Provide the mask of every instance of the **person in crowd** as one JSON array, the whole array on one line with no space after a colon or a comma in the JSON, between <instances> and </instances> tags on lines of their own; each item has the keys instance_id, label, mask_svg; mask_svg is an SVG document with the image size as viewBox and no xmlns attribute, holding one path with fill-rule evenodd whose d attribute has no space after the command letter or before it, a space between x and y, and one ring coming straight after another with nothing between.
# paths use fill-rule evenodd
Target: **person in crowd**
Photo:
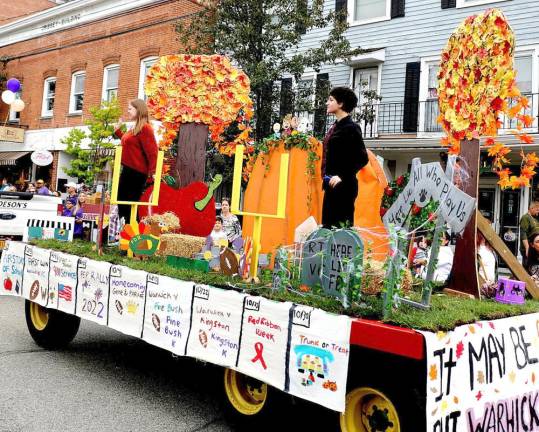
<instances>
[{"instance_id":1,"label":"person in crowd","mask_svg":"<svg viewBox=\"0 0 539 432\"><path fill-rule=\"evenodd\" d=\"M7 189L11 187L11 183L10 183L8 178L6 177L5 176L2 180L0 187L0 191L7 191Z\"/></svg>"},{"instance_id":2,"label":"person in crowd","mask_svg":"<svg viewBox=\"0 0 539 432\"><path fill-rule=\"evenodd\" d=\"M233 244L238 242L242 237L242 229L239 221L236 215L232 214L230 211L230 198L223 198L221 202L221 213L222 227L228 239L229 243Z\"/></svg>"},{"instance_id":3,"label":"person in crowd","mask_svg":"<svg viewBox=\"0 0 539 432\"><path fill-rule=\"evenodd\" d=\"M128 116L129 120L134 122L134 126L124 134L118 126L115 132L116 136L121 139L122 151L121 171L118 190L118 201L139 201L144 190L145 185L152 179L155 172L158 149L153 129L149 121L149 116L146 102L140 99L131 100L128 106ZM125 222L129 221L130 213L130 207L127 205L119 205L119 215Z\"/></svg>"},{"instance_id":4,"label":"person in crowd","mask_svg":"<svg viewBox=\"0 0 539 432\"><path fill-rule=\"evenodd\" d=\"M67 217L73 217L73 210L75 205L72 201L68 200L66 200L63 206L62 215L62 216Z\"/></svg>"},{"instance_id":5,"label":"person in crowd","mask_svg":"<svg viewBox=\"0 0 539 432\"><path fill-rule=\"evenodd\" d=\"M368 155L363 140L360 126L352 120L350 114L357 105L358 99L352 89L344 87L335 87L331 91L326 103L327 113L335 115L336 121L326 135L323 145L323 154L321 168L324 192L322 215L322 225L329 229L344 225L353 226L354 222L355 203L358 193L358 184L356 176L359 170L368 163Z\"/></svg>"},{"instance_id":6,"label":"person in crowd","mask_svg":"<svg viewBox=\"0 0 539 432\"><path fill-rule=\"evenodd\" d=\"M39 179L38 179L36 183L37 194L40 195L49 195L51 194L44 181L45 180Z\"/></svg>"},{"instance_id":7,"label":"person in crowd","mask_svg":"<svg viewBox=\"0 0 539 432\"><path fill-rule=\"evenodd\" d=\"M492 291L497 283L496 266L497 266L496 255L481 232L477 230L477 247L478 269L479 276L483 283L483 286L487 286L491 287L490 291ZM488 292L486 296L491 296Z\"/></svg>"},{"instance_id":8,"label":"person in crowd","mask_svg":"<svg viewBox=\"0 0 539 432\"><path fill-rule=\"evenodd\" d=\"M428 247L428 241L425 235L418 236L417 242L415 248L415 252L413 257L412 266L415 275L420 276L424 267L428 262L428 256L429 252Z\"/></svg>"},{"instance_id":9,"label":"person in crowd","mask_svg":"<svg viewBox=\"0 0 539 432\"><path fill-rule=\"evenodd\" d=\"M107 233L107 239L109 244L113 244L117 242L119 234L120 227L119 212L118 205L114 204L110 204L109 209L109 221ZM105 193L105 201L110 203L110 191L107 190Z\"/></svg>"},{"instance_id":10,"label":"person in crowd","mask_svg":"<svg viewBox=\"0 0 539 432\"><path fill-rule=\"evenodd\" d=\"M36 193L36 188L34 184L30 182L27 186L25 192L31 193L34 194Z\"/></svg>"},{"instance_id":11,"label":"person in crowd","mask_svg":"<svg viewBox=\"0 0 539 432\"><path fill-rule=\"evenodd\" d=\"M67 194L66 201L71 201L75 204L77 203L78 199L77 186L76 184L72 182L68 182L66 185L67 190Z\"/></svg>"},{"instance_id":12,"label":"person in crowd","mask_svg":"<svg viewBox=\"0 0 539 432\"><path fill-rule=\"evenodd\" d=\"M433 277L433 280L437 282L447 282L449 278L451 271L454 257L454 253L453 248L449 245L450 237L447 231L443 231L441 238L441 243L438 254L436 266Z\"/></svg>"},{"instance_id":13,"label":"person in crowd","mask_svg":"<svg viewBox=\"0 0 539 432\"><path fill-rule=\"evenodd\" d=\"M528 212L521 217L520 222L520 236L521 240L520 245L520 251L523 261L524 268L526 266L526 262L530 245L528 241L529 238L534 232L539 231L539 221L538 217L539 213L539 203L536 199L529 204Z\"/></svg>"},{"instance_id":14,"label":"person in crowd","mask_svg":"<svg viewBox=\"0 0 539 432\"><path fill-rule=\"evenodd\" d=\"M77 239L84 239L83 218L83 206L85 199L85 195L81 194L78 199L77 204L73 207L72 211L72 215L75 219L75 225L74 230L73 237ZM69 200L68 203L72 203Z\"/></svg>"},{"instance_id":15,"label":"person in crowd","mask_svg":"<svg viewBox=\"0 0 539 432\"><path fill-rule=\"evenodd\" d=\"M528 272L539 286L539 231L534 233L530 236L528 240L529 248L528 259L526 265L526 269Z\"/></svg>"}]
</instances>

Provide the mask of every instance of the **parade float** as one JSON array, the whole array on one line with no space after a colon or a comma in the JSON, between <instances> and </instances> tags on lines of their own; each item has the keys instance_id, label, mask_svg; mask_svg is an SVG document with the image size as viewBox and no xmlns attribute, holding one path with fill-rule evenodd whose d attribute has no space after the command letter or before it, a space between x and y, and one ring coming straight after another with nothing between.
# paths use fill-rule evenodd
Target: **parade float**
<instances>
[{"instance_id":1,"label":"parade float","mask_svg":"<svg viewBox=\"0 0 539 432\"><path fill-rule=\"evenodd\" d=\"M137 211L139 205L174 212L170 206L193 206L195 213L215 204L207 194L212 187L201 183L188 198L188 191L172 199L165 187L188 188L199 174L182 175L182 156L177 160L169 184L158 185L139 202L133 203L132 218L122 237L122 247L146 258L137 261L110 250L98 257L87 244L50 241L31 244L10 241L2 253L0 294L24 297L29 330L36 343L50 349L60 348L75 338L81 318L118 330L176 354L224 366L224 390L233 410L256 425L265 416L276 414L271 408L278 390L339 412L341 432L426 431L433 432L535 430L539 428L538 379L539 367L539 303L523 294L537 298L537 288L528 281L502 281L497 300L481 299L476 270L476 225L494 247L497 241L476 212L478 140L485 135L503 186L526 186L538 160L530 153L525 158L520 176L509 174L503 167L506 149L494 140L499 112L516 117L523 126L514 132L525 142L530 139L523 131L530 120L519 112L527 103L514 84L512 32L501 11L491 10L466 20L453 35L443 53L439 79L441 120L454 153L460 145L460 159L450 157L446 167L414 159L410 175L389 186L374 156L368 166L358 174L360 188L354 229L319 230L321 189L318 177L321 146L318 140L292 128L267 139L261 150L244 165L248 132L222 147L236 158L232 210L245 215L245 233L251 237L251 253L241 256L248 274L208 274L193 267L166 266L164 255L200 261L189 247L181 252L162 244L164 222L154 219L146 225L141 219L151 211ZM181 154L182 130L190 146L209 131L217 138L230 122L249 118L248 78L221 56L175 56L161 59L149 74L160 82L150 84L150 106L165 125L165 145L170 144L179 126ZM432 269L435 264L437 239L446 224L458 237L452 283L447 293L433 293ZM410 237L427 226L433 229L434 245L425 283L412 280L406 268ZM204 105L206 92L217 96L211 104L188 113L177 89L186 83ZM197 218L178 214L181 237L195 233ZM259 271L257 258L260 251L273 254L273 268ZM238 204L241 176L250 177L241 211ZM193 244L186 236L169 242ZM504 254L515 274L521 269ZM238 103L220 105L224 96ZM202 225L211 217L200 216ZM423 212L425 219L412 219Z\"/></svg>"}]
</instances>

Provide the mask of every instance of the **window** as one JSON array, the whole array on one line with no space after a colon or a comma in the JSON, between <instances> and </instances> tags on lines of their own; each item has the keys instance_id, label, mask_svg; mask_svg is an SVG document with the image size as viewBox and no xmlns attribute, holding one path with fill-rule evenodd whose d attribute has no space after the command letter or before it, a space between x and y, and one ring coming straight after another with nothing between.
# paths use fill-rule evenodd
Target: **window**
<instances>
[{"instance_id":1,"label":"window","mask_svg":"<svg viewBox=\"0 0 539 432\"><path fill-rule=\"evenodd\" d=\"M158 58L159 57L154 56L145 58L141 62L140 70L139 87L139 96L138 94L139 99L147 100L144 89L145 80L151 67L157 62Z\"/></svg>"},{"instance_id":2,"label":"window","mask_svg":"<svg viewBox=\"0 0 539 432\"><path fill-rule=\"evenodd\" d=\"M526 56L519 56L515 57L514 62L514 67L516 71L516 83L518 87L522 94L532 94L532 55Z\"/></svg>"},{"instance_id":3,"label":"window","mask_svg":"<svg viewBox=\"0 0 539 432\"><path fill-rule=\"evenodd\" d=\"M507 0L456 0L456 4L457 8L460 8L474 6L482 5L504 1L509 1Z\"/></svg>"},{"instance_id":4,"label":"window","mask_svg":"<svg viewBox=\"0 0 539 432\"><path fill-rule=\"evenodd\" d=\"M353 9L349 11L349 16L353 19L352 23L361 23L372 22L390 19L390 14L391 4L390 0L357 0L351 1L349 3Z\"/></svg>"},{"instance_id":5,"label":"window","mask_svg":"<svg viewBox=\"0 0 539 432\"><path fill-rule=\"evenodd\" d=\"M72 77L71 89L70 102L69 113L78 113L82 112L83 107L84 95L85 75L86 76L85 72L75 72Z\"/></svg>"},{"instance_id":6,"label":"window","mask_svg":"<svg viewBox=\"0 0 539 432\"><path fill-rule=\"evenodd\" d=\"M354 91L358 97L358 102L357 115L365 137L371 137L375 135L377 130L377 122L376 122L379 106L379 100L374 96L378 96L379 78L379 67L370 67L368 68L358 68L353 70L353 87Z\"/></svg>"},{"instance_id":7,"label":"window","mask_svg":"<svg viewBox=\"0 0 539 432\"><path fill-rule=\"evenodd\" d=\"M44 83L44 88L42 110L42 117L52 117L53 115L54 102L55 98L56 77L52 77L46 79Z\"/></svg>"},{"instance_id":8,"label":"window","mask_svg":"<svg viewBox=\"0 0 539 432\"><path fill-rule=\"evenodd\" d=\"M12 111L14 110L10 109L9 116L9 121L12 122L20 122L20 112ZM21 99L22 97L22 85L21 83L21 87L17 93L15 93L15 99Z\"/></svg>"},{"instance_id":9,"label":"window","mask_svg":"<svg viewBox=\"0 0 539 432\"><path fill-rule=\"evenodd\" d=\"M104 71L103 86L102 99L108 101L112 100L112 99L117 97L118 90L119 76L119 72L120 68L118 64L105 67Z\"/></svg>"}]
</instances>

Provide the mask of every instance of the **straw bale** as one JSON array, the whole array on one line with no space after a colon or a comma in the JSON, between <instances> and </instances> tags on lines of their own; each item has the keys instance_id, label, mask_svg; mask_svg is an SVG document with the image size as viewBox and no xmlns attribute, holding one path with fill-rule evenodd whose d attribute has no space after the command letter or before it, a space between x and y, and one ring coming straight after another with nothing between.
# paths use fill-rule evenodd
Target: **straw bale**
<instances>
[{"instance_id":1,"label":"straw bale","mask_svg":"<svg viewBox=\"0 0 539 432\"><path fill-rule=\"evenodd\" d=\"M204 237L199 237L181 234L176 234L173 233L169 234L161 234L161 243L157 254L163 256L172 256L190 258L201 251L205 244L206 240Z\"/></svg>"}]
</instances>

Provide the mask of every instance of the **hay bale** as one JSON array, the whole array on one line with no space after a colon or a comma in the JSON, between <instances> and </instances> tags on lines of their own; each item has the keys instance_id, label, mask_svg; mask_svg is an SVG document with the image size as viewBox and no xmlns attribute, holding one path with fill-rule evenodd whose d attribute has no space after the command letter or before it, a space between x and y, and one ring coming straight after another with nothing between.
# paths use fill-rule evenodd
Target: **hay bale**
<instances>
[{"instance_id":1,"label":"hay bale","mask_svg":"<svg viewBox=\"0 0 539 432\"><path fill-rule=\"evenodd\" d=\"M162 234L160 238L161 242L157 255L190 258L200 252L204 246L206 241L205 237L199 237L181 234L173 234Z\"/></svg>"},{"instance_id":2,"label":"hay bale","mask_svg":"<svg viewBox=\"0 0 539 432\"><path fill-rule=\"evenodd\" d=\"M142 219L142 222L148 225L156 224L165 229L165 231L171 232L176 230L180 228L180 221L178 217L172 212L167 212L160 214L148 215Z\"/></svg>"},{"instance_id":3,"label":"hay bale","mask_svg":"<svg viewBox=\"0 0 539 432\"><path fill-rule=\"evenodd\" d=\"M386 270L383 268L385 263L375 260L366 260L364 263L364 270L361 285L361 293L367 295L376 295L382 292L384 285ZM410 269L406 269L401 284L402 293L408 293L412 288L413 280Z\"/></svg>"}]
</instances>

